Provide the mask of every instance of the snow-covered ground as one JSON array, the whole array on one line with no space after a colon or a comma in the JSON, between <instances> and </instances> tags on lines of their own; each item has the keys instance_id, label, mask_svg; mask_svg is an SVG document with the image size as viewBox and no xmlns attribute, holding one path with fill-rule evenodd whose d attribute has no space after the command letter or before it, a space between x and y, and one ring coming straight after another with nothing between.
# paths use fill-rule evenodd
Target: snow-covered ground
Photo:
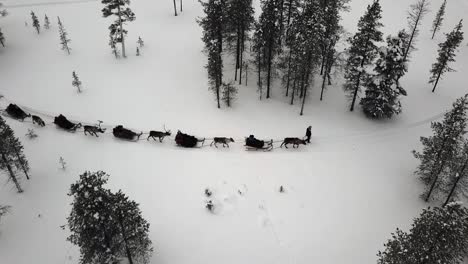
<instances>
[{"instance_id":1,"label":"snow-covered ground","mask_svg":"<svg viewBox=\"0 0 468 264\"><path fill-rule=\"evenodd\" d=\"M23 182L26 192L18 195L2 176L0 204L13 205L12 213L0 223L0 264L59 263L78 263L78 249L66 241L67 231L61 229L70 210L68 188L84 170L103 170L111 175L109 184L112 189L121 189L140 204L144 215L150 223L151 237L156 250L151 263L167 264L226 263L316 263L327 264L350 263L368 264L376 262L376 254L396 227L407 228L425 205L418 197L421 187L413 173L417 163L409 151L419 147L419 136L430 134L429 123L450 107L453 100L467 92L468 48L465 41L453 66L458 72L448 73L434 95L428 83L429 70L436 57L437 44L445 39L440 33L434 41L430 40L430 25L442 0L432 0L432 12L426 16L408 74L402 81L409 95L403 102L403 113L393 120L378 122L366 119L360 111L350 113L339 82L329 88L324 101L320 103L318 86L313 88L303 116L298 116L299 106L288 106L279 88L274 90L272 100L258 102L253 71L249 87L242 86L233 108L217 110L212 94L208 92L201 31L195 20L202 12L196 0L185 0L183 14L173 17L172 1L133 1L131 6L138 19L128 25L128 59L115 60L109 50L107 27L111 20L100 17L102 5L99 1L6 0L10 15L0 20L0 25L6 37L6 48L0 48L0 93L6 97L0 101L2 109L9 100L39 111L49 123L49 117L61 113L73 119L94 123L99 119L110 127L120 124L139 130L162 129L164 124L174 132L178 129L203 137L228 136L237 139L230 149L218 148L180 149L168 138L164 143L140 141L135 143L119 141L110 134L97 138L56 130L53 125L35 129L40 138L29 140L24 136L31 124L7 120L23 142L32 168L32 180ZM313 126L313 144L296 150L278 148L271 152L245 152L240 141L250 133L262 138L302 137L308 124ZM382 0L384 33L393 34L406 25L406 11L410 3L405 0ZM468 2L461 0L449 1L443 32L451 31L455 24L468 13ZM343 25L352 33L369 0L352 0L350 12L344 15ZM59 47L56 16L60 16L71 39L72 54L68 56ZM31 26L29 13L32 9L42 21L45 13L51 18L52 28L37 35ZM206 186L214 190L216 213L211 215L204 207ZM71 85L71 71L76 71L84 85L84 92L78 95ZM140 57L134 56L138 35L146 42ZM233 65L225 64L226 81L233 75ZM64 158L68 166L66 172L59 169L59 157ZM286 193L278 193L280 185L285 187Z\"/></svg>"}]
</instances>

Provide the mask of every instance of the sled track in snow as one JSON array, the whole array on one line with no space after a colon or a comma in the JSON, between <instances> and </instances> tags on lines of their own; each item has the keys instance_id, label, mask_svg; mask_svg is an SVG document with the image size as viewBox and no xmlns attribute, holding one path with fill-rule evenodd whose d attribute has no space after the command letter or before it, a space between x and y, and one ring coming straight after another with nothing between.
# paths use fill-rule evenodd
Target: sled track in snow
<instances>
[{"instance_id":1,"label":"sled track in snow","mask_svg":"<svg viewBox=\"0 0 468 264\"><path fill-rule=\"evenodd\" d=\"M6 8L11 8L9 9L16 8L28 7L43 6L61 5L74 4L84 3L91 2L98 2L98 0L72 0L71 1L67 1L47 2L38 3L24 4L7 4L3 6Z\"/></svg>"},{"instance_id":2,"label":"sled track in snow","mask_svg":"<svg viewBox=\"0 0 468 264\"><path fill-rule=\"evenodd\" d=\"M337 136L320 136L312 137L322 142L338 142L361 139L370 139L376 137L382 137L395 135L440 119L444 116L445 112L443 112L419 121L384 130L380 130ZM44 119L46 127L53 127L57 126L53 122L56 114L30 108L22 105L16 104L30 114L38 115ZM67 118L74 123L81 123L84 125L97 125L92 122L83 121L78 118ZM109 124L100 126L107 130L102 134L112 134L112 129L118 125ZM244 144L245 137L240 138L235 138L235 142L230 144ZM144 131L128 127L128 129L139 132L142 132L142 136L149 135L149 131ZM282 143L284 139L262 139L266 141L273 140L274 144ZM6 117L15 120L19 121L11 117L6 113L4 109L0 109L0 114ZM0 97L0 101L4 101L7 104L14 103L4 97ZM175 136L172 135L165 137L175 142ZM77 132L84 132L83 127L75 130ZM214 138L203 138L205 141L212 141ZM209 147L209 143L208 143L198 148ZM134 141L148 140L144 137ZM32 123L32 120L25 120L24 123ZM279 146L274 146L270 151L279 148ZM258 151L266 151L262 149L258 149ZM202 137L196 137L201 139Z\"/></svg>"}]
</instances>

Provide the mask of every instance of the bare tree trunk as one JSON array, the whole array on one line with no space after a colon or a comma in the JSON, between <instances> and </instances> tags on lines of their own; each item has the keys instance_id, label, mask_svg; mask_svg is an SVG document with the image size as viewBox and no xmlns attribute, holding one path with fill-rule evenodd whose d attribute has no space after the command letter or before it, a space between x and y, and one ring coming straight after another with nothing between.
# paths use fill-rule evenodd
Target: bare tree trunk
<instances>
[{"instance_id":1,"label":"bare tree trunk","mask_svg":"<svg viewBox=\"0 0 468 264\"><path fill-rule=\"evenodd\" d=\"M271 79L271 75L272 57L272 44L271 42L269 46L268 57L268 62L267 75L267 93L266 97L267 99L270 98L270 91Z\"/></svg>"},{"instance_id":2,"label":"bare tree trunk","mask_svg":"<svg viewBox=\"0 0 468 264\"><path fill-rule=\"evenodd\" d=\"M23 172L24 172L27 179L28 180L30 180L30 178L27 170L25 166L24 167L24 162L22 158L21 158L19 154L15 149L16 155L21 165Z\"/></svg>"},{"instance_id":3,"label":"bare tree trunk","mask_svg":"<svg viewBox=\"0 0 468 264\"><path fill-rule=\"evenodd\" d=\"M240 54L240 66L239 81L239 85L241 85L242 77L243 58L243 54L245 47L245 33L244 26L242 23L241 30L241 37Z\"/></svg>"},{"instance_id":4,"label":"bare tree trunk","mask_svg":"<svg viewBox=\"0 0 468 264\"><path fill-rule=\"evenodd\" d=\"M445 207L450 201L460 180L465 176L464 173L465 170L468 165L468 159L467 159L464 164L460 171L456 174L458 174L458 176L456 180L453 185L449 194L447 197L446 201L444 202L443 207Z\"/></svg>"},{"instance_id":5,"label":"bare tree trunk","mask_svg":"<svg viewBox=\"0 0 468 264\"><path fill-rule=\"evenodd\" d=\"M15 174L14 173L12 168L8 160L5 155L6 154L2 154L2 159L8 170L10 175L10 179L12 180L15 185L17 189L18 193L22 193L23 191Z\"/></svg>"},{"instance_id":6,"label":"bare tree trunk","mask_svg":"<svg viewBox=\"0 0 468 264\"><path fill-rule=\"evenodd\" d=\"M120 214L119 220L119 224L121 229L121 231L125 246L127 258L128 258L129 264L133 264L133 261L132 256L128 243L128 241L125 230L123 223L123 218Z\"/></svg>"},{"instance_id":7,"label":"bare tree trunk","mask_svg":"<svg viewBox=\"0 0 468 264\"><path fill-rule=\"evenodd\" d=\"M285 96L288 97L290 82L291 66L291 50L289 50L288 63L287 81L286 88L286 92Z\"/></svg>"},{"instance_id":8,"label":"bare tree trunk","mask_svg":"<svg viewBox=\"0 0 468 264\"><path fill-rule=\"evenodd\" d=\"M248 86L248 63L245 63L245 86Z\"/></svg>"},{"instance_id":9,"label":"bare tree trunk","mask_svg":"<svg viewBox=\"0 0 468 264\"><path fill-rule=\"evenodd\" d=\"M433 88L432 90L433 94L435 91L441 76L442 72L443 71L439 71L438 76L435 83Z\"/></svg>"},{"instance_id":10,"label":"bare tree trunk","mask_svg":"<svg viewBox=\"0 0 468 264\"><path fill-rule=\"evenodd\" d=\"M183 12L183 0L180 0L180 12Z\"/></svg>"},{"instance_id":11,"label":"bare tree trunk","mask_svg":"<svg viewBox=\"0 0 468 264\"><path fill-rule=\"evenodd\" d=\"M176 0L173 0L174 10L175 16L179 15L177 13Z\"/></svg>"},{"instance_id":12,"label":"bare tree trunk","mask_svg":"<svg viewBox=\"0 0 468 264\"><path fill-rule=\"evenodd\" d=\"M125 43L124 38L123 25L121 17L121 13L120 6L118 6L118 13L119 21L120 31L121 39L122 51L122 55L125 59L126 58L125 49Z\"/></svg>"}]
</instances>

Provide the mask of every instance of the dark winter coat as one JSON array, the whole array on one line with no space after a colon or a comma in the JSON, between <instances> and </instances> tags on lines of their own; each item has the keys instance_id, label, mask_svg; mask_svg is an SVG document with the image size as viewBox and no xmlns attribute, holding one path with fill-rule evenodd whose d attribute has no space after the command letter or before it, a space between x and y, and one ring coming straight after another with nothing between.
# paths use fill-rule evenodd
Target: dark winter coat
<instances>
[{"instance_id":1,"label":"dark winter coat","mask_svg":"<svg viewBox=\"0 0 468 264\"><path fill-rule=\"evenodd\" d=\"M176 144L183 147L191 148L196 147L198 140L196 137L186 134L183 133L179 131L178 132L175 138L175 140Z\"/></svg>"},{"instance_id":2,"label":"dark winter coat","mask_svg":"<svg viewBox=\"0 0 468 264\"><path fill-rule=\"evenodd\" d=\"M246 139L246 143L245 141L246 146L252 147L255 148L263 148L265 144L264 141L256 139L255 137L251 136L247 138Z\"/></svg>"},{"instance_id":3,"label":"dark winter coat","mask_svg":"<svg viewBox=\"0 0 468 264\"><path fill-rule=\"evenodd\" d=\"M6 107L6 112L12 117L16 119L20 119L23 120L31 115L28 114L15 104L9 104L7 108Z\"/></svg>"},{"instance_id":4,"label":"dark winter coat","mask_svg":"<svg viewBox=\"0 0 468 264\"><path fill-rule=\"evenodd\" d=\"M64 116L60 114L60 115L54 118L54 124L55 124L61 128L68 130L74 130L82 125L80 124L76 124L70 121Z\"/></svg>"},{"instance_id":5,"label":"dark winter coat","mask_svg":"<svg viewBox=\"0 0 468 264\"><path fill-rule=\"evenodd\" d=\"M117 125L113 130L113 135L118 138L130 140L134 140L136 137L138 140L142 133L140 134L138 134L130 130L125 128L121 125Z\"/></svg>"}]
</instances>

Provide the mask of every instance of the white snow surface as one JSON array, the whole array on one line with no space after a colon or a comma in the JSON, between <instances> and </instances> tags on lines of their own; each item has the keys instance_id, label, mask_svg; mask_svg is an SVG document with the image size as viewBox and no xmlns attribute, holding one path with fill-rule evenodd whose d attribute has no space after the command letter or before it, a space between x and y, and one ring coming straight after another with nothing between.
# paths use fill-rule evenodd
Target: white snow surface
<instances>
[{"instance_id":1,"label":"white snow surface","mask_svg":"<svg viewBox=\"0 0 468 264\"><path fill-rule=\"evenodd\" d=\"M298 115L299 105L289 106L277 82L270 100L257 101L254 72L249 72L249 87L240 86L238 98L231 109L217 110L213 95L207 90L206 57L202 52L201 30L194 20L203 13L197 0L184 0L184 10L178 17L173 17L172 0L134 1L130 4L138 19L128 25L127 50L129 58L116 60L109 49L107 27L112 21L101 17L102 4L98 1L4 0L10 15L0 19L0 25L6 37L6 47L0 49L1 108L10 101L39 111L48 123L52 121L48 116L63 114L72 119L92 123L102 119L108 127L120 124L141 131L162 129L164 124L175 133L178 129L201 137L226 136L237 139L229 148L180 149L168 138L162 143L143 140L136 143L117 140L110 133L97 138L55 129L53 125L35 129L39 137L31 141L24 136L33 124L6 119L24 144L31 167L32 180L21 179L26 192L17 195L11 184L6 184L6 175L1 175L0 204L12 205L12 211L0 223L0 264L48 264L79 263L79 249L65 241L69 231L60 229L70 211L69 187L84 170L103 170L110 174L108 186L114 190L121 189L139 204L149 224L155 251L150 263L166 264L247 263L275 263L368 264L376 262L376 254L397 227L405 230L426 205L418 197L423 188L413 173L418 163L409 151L420 148L419 136L430 134L430 121L435 120L450 107L453 101L467 92L468 48L464 42L453 66L458 72L447 73L434 94L428 82L429 70L437 55L437 44L446 39L440 32L431 42L430 26L442 0L431 1L431 12L425 17L408 73L401 81L409 96L403 100L403 114L390 121L367 120L359 108L351 113L339 81L327 89L324 102L319 101L319 86L313 87L303 116ZM308 124L313 126L312 144L298 149L275 149L271 152L246 152L242 146L243 137L253 134L260 138L277 140L289 136L302 137ZM406 12L410 3L405 0L382 0L384 34L395 34L406 25ZM468 12L468 2L458 0L449 2L442 32L449 32ZM371 0L352 0L350 12L345 14L343 24L353 34L358 20ZM68 56L60 49L56 21L59 15L71 39L72 54ZM35 12L42 24L45 13L51 20L52 28L37 35L31 25L30 10ZM208 187L213 191L214 215L206 210L204 191ZM76 71L83 84L83 93L78 94L72 84L72 71ZM134 56L138 35L146 42L140 57ZM226 62L225 80L233 78L233 63ZM67 170L62 170L58 161L61 156L67 162ZM284 186L285 192L279 193L280 186Z\"/></svg>"}]
</instances>

